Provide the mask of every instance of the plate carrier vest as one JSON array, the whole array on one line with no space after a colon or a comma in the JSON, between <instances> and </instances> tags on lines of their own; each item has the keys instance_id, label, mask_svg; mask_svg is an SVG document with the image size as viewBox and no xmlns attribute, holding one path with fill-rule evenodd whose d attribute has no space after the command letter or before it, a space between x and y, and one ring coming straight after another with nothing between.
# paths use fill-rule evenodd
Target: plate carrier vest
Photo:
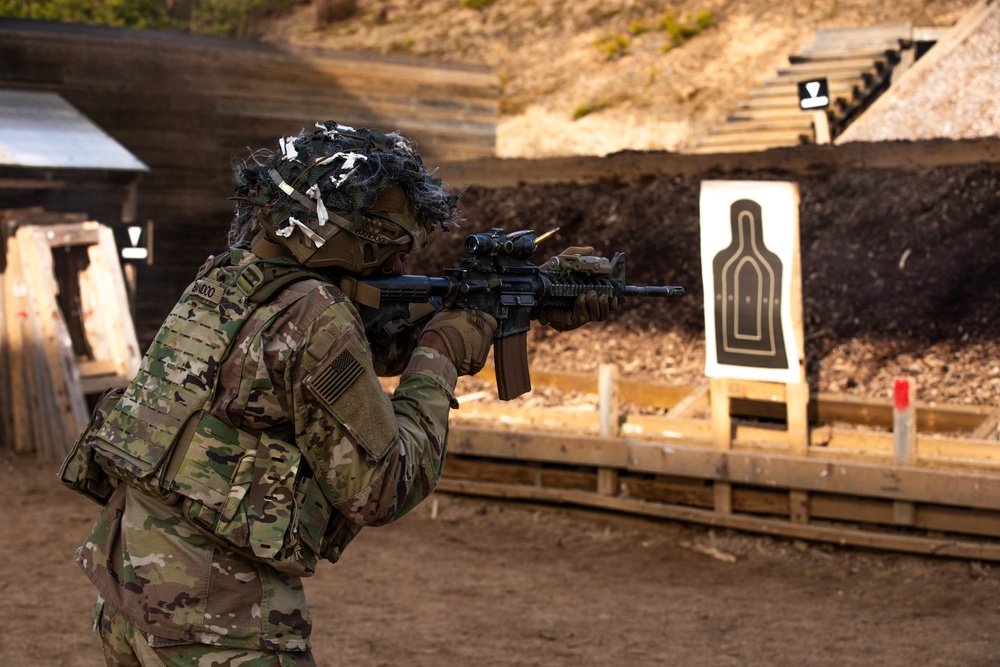
<instances>
[{"instance_id":1,"label":"plate carrier vest","mask_svg":"<svg viewBox=\"0 0 1000 667\"><path fill-rule=\"evenodd\" d=\"M319 557L334 561L359 530L329 504L288 432L235 427L208 412L215 398L219 369L237 333L249 321L258 331L305 294L298 291L278 294L283 287L297 280L318 279L328 284L331 279L304 269L292 260L282 258L233 266L228 252L206 262L164 322L127 389L109 389L101 397L86 428L67 457L59 474L64 484L104 505L121 481L172 505L179 505L183 518L245 555L297 576L312 575Z\"/></svg>"}]
</instances>

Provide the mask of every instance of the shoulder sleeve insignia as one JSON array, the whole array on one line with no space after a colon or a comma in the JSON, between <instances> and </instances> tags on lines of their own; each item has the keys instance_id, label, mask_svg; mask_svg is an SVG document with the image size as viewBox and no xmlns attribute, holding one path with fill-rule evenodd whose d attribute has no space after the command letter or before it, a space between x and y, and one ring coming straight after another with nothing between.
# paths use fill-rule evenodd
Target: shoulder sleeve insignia
<instances>
[{"instance_id":1,"label":"shoulder sleeve insignia","mask_svg":"<svg viewBox=\"0 0 1000 667\"><path fill-rule=\"evenodd\" d=\"M353 383L365 371L362 365L349 348L345 348L325 365L316 371L309 381L309 386L318 397L331 407L337 400Z\"/></svg>"},{"instance_id":2,"label":"shoulder sleeve insignia","mask_svg":"<svg viewBox=\"0 0 1000 667\"><path fill-rule=\"evenodd\" d=\"M302 383L326 409L351 435L357 446L367 454L370 460L381 460L398 436L398 427L392 404L382 387L373 369L362 341L357 334L343 336L316 369Z\"/></svg>"}]
</instances>

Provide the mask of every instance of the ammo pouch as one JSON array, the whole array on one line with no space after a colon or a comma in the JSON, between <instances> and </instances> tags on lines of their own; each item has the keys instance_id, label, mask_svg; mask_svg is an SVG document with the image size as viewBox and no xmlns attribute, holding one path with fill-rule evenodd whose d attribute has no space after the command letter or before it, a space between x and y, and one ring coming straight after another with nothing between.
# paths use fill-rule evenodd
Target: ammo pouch
<instances>
[{"instance_id":1,"label":"ammo pouch","mask_svg":"<svg viewBox=\"0 0 1000 667\"><path fill-rule=\"evenodd\" d=\"M97 460L94 450L88 443L89 438L99 429L124 392L123 388L113 388L105 391L100 397L87 426L72 448L62 465L59 474L60 481L70 488L88 497L102 505L106 503L118 482L118 478L109 475L102 461Z\"/></svg>"},{"instance_id":2,"label":"ammo pouch","mask_svg":"<svg viewBox=\"0 0 1000 667\"><path fill-rule=\"evenodd\" d=\"M201 412L177 447L163 477L170 491L179 497L181 514L192 524L212 533L233 548L291 574L306 576L313 573L319 558L335 560L339 553L334 553L335 535L327 533L335 512L323 494L301 452L295 445L270 433L234 428L210 414Z\"/></svg>"},{"instance_id":3,"label":"ammo pouch","mask_svg":"<svg viewBox=\"0 0 1000 667\"><path fill-rule=\"evenodd\" d=\"M267 301L283 284L312 275L289 267L270 267L269 276L256 264L225 266L223 258L205 266L167 317L127 390L110 390L103 395L90 422L59 471L62 483L103 504L122 481L171 505L179 505L179 512L192 524L211 533L235 550L296 576L311 575L319 557L334 560L357 531L337 514L323 495L299 449L281 434L234 427L209 413L215 394L219 368L238 332L256 310L263 310L251 323L259 329L300 297L289 292Z\"/></svg>"}]
</instances>

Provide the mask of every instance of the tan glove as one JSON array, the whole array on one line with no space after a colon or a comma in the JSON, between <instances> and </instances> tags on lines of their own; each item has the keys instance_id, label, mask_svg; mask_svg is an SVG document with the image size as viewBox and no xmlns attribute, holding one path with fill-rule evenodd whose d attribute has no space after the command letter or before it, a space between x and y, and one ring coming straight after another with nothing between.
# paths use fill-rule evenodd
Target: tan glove
<instances>
[{"instance_id":1,"label":"tan glove","mask_svg":"<svg viewBox=\"0 0 1000 667\"><path fill-rule=\"evenodd\" d=\"M476 310L446 310L435 315L424 329L424 333L435 332L441 337L447 349L448 355L454 363L460 375L473 375L481 370L485 364L492 342L492 336L498 322L489 314Z\"/></svg>"},{"instance_id":2,"label":"tan glove","mask_svg":"<svg viewBox=\"0 0 1000 667\"><path fill-rule=\"evenodd\" d=\"M540 323L548 325L560 332L572 330L592 321L605 321L617 305L617 300L603 295L599 296L595 291L591 290L576 299L571 309L567 308L546 307L540 311L538 319Z\"/></svg>"}]
</instances>

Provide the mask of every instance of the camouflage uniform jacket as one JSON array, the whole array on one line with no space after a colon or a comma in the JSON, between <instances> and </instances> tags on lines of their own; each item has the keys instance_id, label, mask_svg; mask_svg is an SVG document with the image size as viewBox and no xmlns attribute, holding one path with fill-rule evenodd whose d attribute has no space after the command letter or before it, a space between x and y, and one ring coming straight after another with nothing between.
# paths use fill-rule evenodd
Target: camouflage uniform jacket
<instances>
[{"instance_id":1,"label":"camouflage uniform jacket","mask_svg":"<svg viewBox=\"0 0 1000 667\"><path fill-rule=\"evenodd\" d=\"M384 524L399 518L434 490L444 461L448 416L457 377L453 362L430 348L416 347L391 399L383 392L371 364L371 353L354 307L337 287L312 279L292 283L270 299L274 302L288 301L289 307L255 310L235 336L228 355L218 367L219 378L209 414L226 425L268 433L282 433L291 446L278 439L270 442L272 460L293 460L314 482L322 497L298 506L295 537L282 546L281 565L259 557L246 545L248 528L240 525L228 541L197 525L190 512L123 483L118 485L76 557L103 597L158 645L189 643L269 650L308 650L311 625L300 577L312 574L317 553L332 562L363 526ZM245 498L247 506L274 501L274 487L255 492L252 485ZM315 528L316 506L327 507L327 523ZM235 251L233 263L255 262L253 254ZM342 385L333 390L320 386L324 377ZM353 350L343 371L344 350ZM351 400L330 400L336 391Z\"/></svg>"}]
</instances>

